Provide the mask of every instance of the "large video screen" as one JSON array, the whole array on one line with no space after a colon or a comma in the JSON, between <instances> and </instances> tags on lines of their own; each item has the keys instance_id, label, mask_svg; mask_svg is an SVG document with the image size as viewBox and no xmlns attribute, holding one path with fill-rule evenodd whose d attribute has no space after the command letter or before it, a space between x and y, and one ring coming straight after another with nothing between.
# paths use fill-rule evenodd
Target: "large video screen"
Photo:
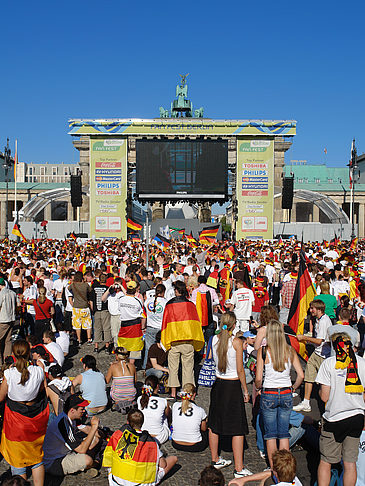
<instances>
[{"instance_id":1,"label":"large video screen","mask_svg":"<svg viewBox=\"0 0 365 486\"><path fill-rule=\"evenodd\" d=\"M227 196L228 180L228 141L216 140L136 140L137 195L141 199L155 198L164 199L223 199Z\"/></svg>"}]
</instances>

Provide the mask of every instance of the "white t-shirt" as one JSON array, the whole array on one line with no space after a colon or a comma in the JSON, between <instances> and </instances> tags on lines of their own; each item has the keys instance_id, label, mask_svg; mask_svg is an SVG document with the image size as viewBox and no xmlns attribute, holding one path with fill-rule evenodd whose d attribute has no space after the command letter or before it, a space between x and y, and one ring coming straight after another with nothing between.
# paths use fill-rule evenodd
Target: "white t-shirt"
<instances>
[{"instance_id":1,"label":"white t-shirt","mask_svg":"<svg viewBox=\"0 0 365 486\"><path fill-rule=\"evenodd\" d=\"M155 298L150 298L145 301L145 307L147 315L147 326L150 327L161 330L164 310L167 302L166 298L161 297L157 297L155 306Z\"/></svg>"},{"instance_id":2,"label":"white t-shirt","mask_svg":"<svg viewBox=\"0 0 365 486\"><path fill-rule=\"evenodd\" d=\"M57 279L57 280L53 282L53 290L54 290L58 293L62 293L64 288L68 285L68 281L66 278L62 280L61 279Z\"/></svg>"},{"instance_id":3,"label":"white t-shirt","mask_svg":"<svg viewBox=\"0 0 365 486\"><path fill-rule=\"evenodd\" d=\"M235 315L238 320L249 320L252 313L252 306L255 300L252 290L245 288L240 288L235 290L229 302L235 306L234 311Z\"/></svg>"},{"instance_id":4,"label":"white t-shirt","mask_svg":"<svg viewBox=\"0 0 365 486\"><path fill-rule=\"evenodd\" d=\"M7 381L8 387L8 396L11 400L18 401L26 402L34 400L37 396L41 385L44 379L44 372L42 368L43 367L31 365L27 368L29 372L29 378L24 386L20 384L21 374L15 367L10 368L4 371L4 375Z\"/></svg>"},{"instance_id":5,"label":"white t-shirt","mask_svg":"<svg viewBox=\"0 0 365 486\"><path fill-rule=\"evenodd\" d=\"M119 312L121 316L121 320L124 321L132 320L143 316L143 304L138 298L131 295L123 295L119 300Z\"/></svg>"},{"instance_id":6,"label":"white t-shirt","mask_svg":"<svg viewBox=\"0 0 365 486\"><path fill-rule=\"evenodd\" d=\"M336 356L331 356L323 361L320 367L315 381L320 384L331 386L329 399L326 404L326 407L323 416L329 422L339 421L358 414L363 414L365 409L365 404L363 394L351 394L345 392L345 385L347 369L335 369L336 360ZM365 386L365 359L356 355L359 375L362 384Z\"/></svg>"},{"instance_id":7,"label":"white t-shirt","mask_svg":"<svg viewBox=\"0 0 365 486\"><path fill-rule=\"evenodd\" d=\"M111 316L112 315L120 315L120 307L119 303L120 299L124 297L125 294L121 291L111 294L109 294L107 298L108 310Z\"/></svg>"},{"instance_id":8,"label":"white t-shirt","mask_svg":"<svg viewBox=\"0 0 365 486\"><path fill-rule=\"evenodd\" d=\"M73 307L72 306L69 300L69 297L73 297L73 293L69 290L68 284L65 288L66 305L65 310L65 311L72 312Z\"/></svg>"},{"instance_id":9,"label":"white t-shirt","mask_svg":"<svg viewBox=\"0 0 365 486\"><path fill-rule=\"evenodd\" d=\"M317 355L322 357L326 357L330 356L331 350L328 333L328 329L333 325L329 317L324 313L321 318L317 319L315 325L315 338L321 339L324 341L318 346L316 346L314 351Z\"/></svg>"},{"instance_id":10,"label":"white t-shirt","mask_svg":"<svg viewBox=\"0 0 365 486\"><path fill-rule=\"evenodd\" d=\"M165 410L167 406L167 399L157 396L150 396L147 407L142 410L140 403L142 397L138 397L137 402L138 409L142 411L144 418L143 427L142 425L143 430L147 430L151 435L156 436L160 434L162 429L166 423Z\"/></svg>"},{"instance_id":11,"label":"white t-shirt","mask_svg":"<svg viewBox=\"0 0 365 486\"><path fill-rule=\"evenodd\" d=\"M64 354L68 354L69 352L70 339L68 334L64 331L59 331L58 335L56 335L56 342L61 348Z\"/></svg>"},{"instance_id":12,"label":"white t-shirt","mask_svg":"<svg viewBox=\"0 0 365 486\"><path fill-rule=\"evenodd\" d=\"M24 295L24 300L29 300L38 298L37 297L37 288L35 284L32 284L29 288L25 289L24 292L23 297ZM35 309L33 305L27 305L27 313L35 316Z\"/></svg>"},{"instance_id":13,"label":"white t-shirt","mask_svg":"<svg viewBox=\"0 0 365 486\"><path fill-rule=\"evenodd\" d=\"M57 342L52 342L44 345L47 349L53 356L59 365L62 367L65 359L62 348L60 346Z\"/></svg>"},{"instance_id":14,"label":"white t-shirt","mask_svg":"<svg viewBox=\"0 0 365 486\"><path fill-rule=\"evenodd\" d=\"M191 443L199 443L202 439L200 428L201 422L207 418L207 415L204 409L191 402L190 401L190 406L185 415L182 411L181 406L181 402L176 402L172 407L172 425L173 427L172 440Z\"/></svg>"},{"instance_id":15,"label":"white t-shirt","mask_svg":"<svg viewBox=\"0 0 365 486\"><path fill-rule=\"evenodd\" d=\"M265 269L265 274L268 279L268 282L271 283L273 282L273 278L276 272L274 267L271 265L267 265Z\"/></svg>"},{"instance_id":16,"label":"white t-shirt","mask_svg":"<svg viewBox=\"0 0 365 486\"><path fill-rule=\"evenodd\" d=\"M295 477L293 482L280 482L275 485L276 486L303 486L299 479L296 477Z\"/></svg>"}]
</instances>

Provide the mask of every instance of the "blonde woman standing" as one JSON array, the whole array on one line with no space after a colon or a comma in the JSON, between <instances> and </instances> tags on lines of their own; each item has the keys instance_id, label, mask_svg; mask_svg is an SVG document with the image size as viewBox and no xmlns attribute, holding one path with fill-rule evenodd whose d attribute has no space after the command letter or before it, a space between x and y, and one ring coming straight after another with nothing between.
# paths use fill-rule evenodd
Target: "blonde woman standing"
<instances>
[{"instance_id":1,"label":"blonde woman standing","mask_svg":"<svg viewBox=\"0 0 365 486\"><path fill-rule=\"evenodd\" d=\"M216 366L216 380L211 391L208 425L209 429L209 442L213 465L217 469L229 466L232 462L218 456L219 436L224 435L231 436L235 467L234 476L238 478L253 474L243 465L244 445L244 436L248 434L248 427L244 403L250 401L243 366L243 344L242 339L232 336L236 323L236 318L234 312L226 312L221 319L221 326L218 335L213 336L212 345L213 355Z\"/></svg>"},{"instance_id":2,"label":"blonde woman standing","mask_svg":"<svg viewBox=\"0 0 365 486\"><path fill-rule=\"evenodd\" d=\"M282 324L276 320L272 320L268 323L266 335L267 346L260 348L258 352L255 384L257 391L261 391L260 411L262 415L264 427L264 434L270 467L273 468L272 459L273 454L277 449L277 441L279 441L279 449L285 449L289 450L289 420L292 409L292 394L300 385L305 377L297 354L294 349L287 344ZM293 387L290 376L290 371L292 366L294 367L297 377ZM265 368L265 376L263 381L263 371Z\"/></svg>"}]
</instances>

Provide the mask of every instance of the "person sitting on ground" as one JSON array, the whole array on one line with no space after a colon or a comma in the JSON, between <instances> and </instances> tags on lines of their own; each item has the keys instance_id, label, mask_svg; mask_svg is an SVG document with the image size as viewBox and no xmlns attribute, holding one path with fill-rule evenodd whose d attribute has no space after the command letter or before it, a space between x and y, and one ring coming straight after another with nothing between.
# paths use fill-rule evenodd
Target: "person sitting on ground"
<instances>
[{"instance_id":1,"label":"person sitting on ground","mask_svg":"<svg viewBox=\"0 0 365 486\"><path fill-rule=\"evenodd\" d=\"M54 420L49 423L46 433L43 447L44 453L44 463L46 471L55 476L63 476L90 469L89 477L95 477L98 471L93 467L95 453L100 441L98 430L99 420L96 416L91 418L91 425L83 428L81 433L76 425L76 421L81 420L86 408L90 403L78 394L73 394L66 400L63 412Z\"/></svg>"},{"instance_id":2,"label":"person sitting on ground","mask_svg":"<svg viewBox=\"0 0 365 486\"><path fill-rule=\"evenodd\" d=\"M172 440L172 444L175 449L187 452L201 452L205 450L208 445L207 420L207 415L204 409L198 406L194 402L196 395L196 388L192 383L188 383L183 386L181 393L180 391L181 402L176 402L172 407L172 425L173 429Z\"/></svg>"},{"instance_id":3,"label":"person sitting on ground","mask_svg":"<svg viewBox=\"0 0 365 486\"><path fill-rule=\"evenodd\" d=\"M90 401L86 409L89 417L90 416L103 412L106 408L108 401L106 390L106 383L103 374L97 369L95 356L85 355L81 360L83 366L84 372L75 377L73 381L73 387L80 386L80 392L84 398L84 399Z\"/></svg>"},{"instance_id":4,"label":"person sitting on ground","mask_svg":"<svg viewBox=\"0 0 365 486\"><path fill-rule=\"evenodd\" d=\"M145 383L142 388L142 396L138 397L137 402L138 409L143 412L144 418L144 429L147 430L161 445L169 439L169 431L168 420L171 416L171 410L166 399L158 396L159 385L159 381L157 377L152 375L146 378Z\"/></svg>"},{"instance_id":5,"label":"person sitting on ground","mask_svg":"<svg viewBox=\"0 0 365 486\"><path fill-rule=\"evenodd\" d=\"M177 461L177 456L163 457L156 440L146 431L142 430L144 417L142 411L134 409L128 413L127 424L124 425L112 435L104 452L103 462L103 466L109 469L108 477L110 486L119 486L122 484L128 484L128 486L154 486L160 483L164 476L173 468ZM127 453L133 443L133 454Z\"/></svg>"},{"instance_id":6,"label":"person sitting on ground","mask_svg":"<svg viewBox=\"0 0 365 486\"><path fill-rule=\"evenodd\" d=\"M273 455L273 471L267 470L245 477L237 479L234 479L228 483L228 486L242 486L250 482L256 482L260 481L259 486L264 486L268 478L273 475L273 481L276 486L302 486L302 484L296 475L297 463L295 458L290 451L284 449L275 451Z\"/></svg>"},{"instance_id":7,"label":"person sitting on ground","mask_svg":"<svg viewBox=\"0 0 365 486\"><path fill-rule=\"evenodd\" d=\"M161 341L161 330L156 335L156 342L150 348L148 352L148 357L146 367L146 377L153 375L160 379L161 379L164 373L168 374L169 369L165 366L167 359L167 355L166 351L162 348Z\"/></svg>"},{"instance_id":8,"label":"person sitting on ground","mask_svg":"<svg viewBox=\"0 0 365 486\"><path fill-rule=\"evenodd\" d=\"M62 367L65 359L63 351L59 344L57 344L54 332L50 330L46 330L43 334L43 342L47 350L54 358L57 363Z\"/></svg>"},{"instance_id":9,"label":"person sitting on ground","mask_svg":"<svg viewBox=\"0 0 365 486\"><path fill-rule=\"evenodd\" d=\"M129 359L130 352L123 347L117 347L115 350L116 361L111 364L105 378L107 384L112 383L110 394L111 398L114 402L112 410L117 410L126 413L128 407L132 407L135 406L135 402L136 390L135 386L136 378L136 369Z\"/></svg>"},{"instance_id":10,"label":"person sitting on ground","mask_svg":"<svg viewBox=\"0 0 365 486\"><path fill-rule=\"evenodd\" d=\"M49 367L48 373L49 381L46 388L47 397L48 397L53 407L54 414L58 416L63 411L65 402L68 397L69 396L74 393L74 388L71 381L67 376L63 376L62 369L57 363Z\"/></svg>"}]
</instances>

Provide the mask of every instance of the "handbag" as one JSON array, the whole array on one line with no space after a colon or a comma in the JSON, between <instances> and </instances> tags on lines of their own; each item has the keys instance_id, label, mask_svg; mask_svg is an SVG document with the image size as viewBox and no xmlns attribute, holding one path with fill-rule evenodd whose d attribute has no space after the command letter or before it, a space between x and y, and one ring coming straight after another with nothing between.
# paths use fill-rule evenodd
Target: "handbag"
<instances>
[{"instance_id":1,"label":"handbag","mask_svg":"<svg viewBox=\"0 0 365 486\"><path fill-rule=\"evenodd\" d=\"M216 368L214 360L212 353L212 341L213 337L211 337L208 342L206 353L206 357L199 373L198 382L199 386L211 387L214 383L216 379ZM210 354L212 356L209 358Z\"/></svg>"}]
</instances>

